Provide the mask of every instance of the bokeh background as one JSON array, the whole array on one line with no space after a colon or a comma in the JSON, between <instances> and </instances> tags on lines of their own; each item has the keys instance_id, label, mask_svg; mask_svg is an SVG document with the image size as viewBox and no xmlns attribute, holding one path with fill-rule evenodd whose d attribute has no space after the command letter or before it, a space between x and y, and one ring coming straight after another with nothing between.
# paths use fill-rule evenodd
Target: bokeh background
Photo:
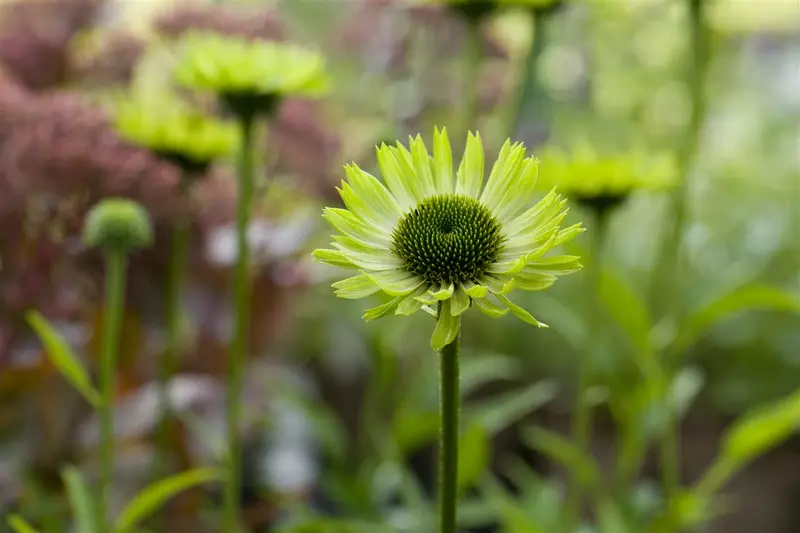
<instances>
[{"instance_id":1,"label":"bokeh background","mask_svg":"<svg viewBox=\"0 0 800 533\"><path fill-rule=\"evenodd\" d=\"M593 396L599 406L592 453L603 468L613 471L621 427L659 423L646 413L630 414L637 392L637 353L645 346L674 346L680 360L672 391L681 407L681 478L696 480L715 457L724 428L737 416L800 386L800 6L798 0L569 0L505 9L483 26L482 62L467 80L464 22L445 7L387 0L2 0L0 8L0 514L21 513L45 533L73 532L59 472L66 463L93 474L97 428L90 409L52 367L23 315L36 308L56 325L92 369L98 357L97 331L102 318L102 262L79 243L84 213L99 198L120 194L140 201L156 220L157 244L132 259L117 406L118 462L113 497L117 508L151 479L157 416L155 369L164 345L163 292L169 244L164 235L176 213L189 213L191 224L190 278L185 288L180 371L170 385L176 407L174 469L217 463L222 439L225 365L230 322L228 289L234 254L232 161L221 161L186 199L177 194L177 169L119 138L107 116L109 96L124 88L148 89L170 83L174 39L190 28L312 45L325 53L334 89L323 101L288 100L259 146L260 187L250 236L256 261L250 357L246 381L244 514L252 531L428 531L435 469L437 424L436 359L427 346L433 323L425 315L363 323L364 302L337 300L328 286L341 274L310 262L310 251L328 241L320 208L339 203L335 189L347 161L377 173L374 145L420 133L429 140L434 125L447 126L457 153L465 136L463 103L473 89L479 96L479 128L491 159L507 137L524 141L535 154L543 145L587 143L598 152L623 153L633 149L675 155L675 176L686 196L680 221L673 216L673 191L636 191L609 221L603 261L603 308L593 308L580 274L562 279L550 292L527 295L519 302L552 327L539 331L511 318L494 321L470 314L465 320L463 386L467 427L462 460L475 485L463 508L466 532L557 533L559 497L567 480L561 467L532 448L526 436L534 423L567 434L577 369L589 359L597 372ZM792 533L800 531L800 435L745 468L726 488L726 511L704 530L727 533ZM217 493L192 491L171 502L162 531L213 531ZM658 461L647 456L629 499L644 514L660 499ZM575 205L569 219L588 226L571 251L586 256L592 217ZM703 1L703 49L691 37L690 4ZM704 78L695 84L691 69L703 53ZM684 318L678 326L662 319L676 305ZM602 324L597 339L585 340L592 320ZM670 235L680 236L680 248L669 250Z\"/></svg>"}]
</instances>

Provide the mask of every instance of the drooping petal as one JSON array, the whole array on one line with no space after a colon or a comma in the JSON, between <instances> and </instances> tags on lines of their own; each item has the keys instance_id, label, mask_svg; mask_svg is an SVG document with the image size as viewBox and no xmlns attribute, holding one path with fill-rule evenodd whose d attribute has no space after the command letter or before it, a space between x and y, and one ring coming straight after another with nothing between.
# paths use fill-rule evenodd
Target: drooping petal
<instances>
[{"instance_id":1,"label":"drooping petal","mask_svg":"<svg viewBox=\"0 0 800 533\"><path fill-rule=\"evenodd\" d=\"M395 312L396 315L410 315L421 309L424 304L418 298L427 291L427 287L421 286L403 299L398 306Z\"/></svg>"},{"instance_id":2,"label":"drooping petal","mask_svg":"<svg viewBox=\"0 0 800 533\"><path fill-rule=\"evenodd\" d=\"M387 145L383 144L376 148L377 159L381 173L389 189L396 199L401 209L405 212L423 199L415 191L416 180L413 175L405 175L391 150Z\"/></svg>"},{"instance_id":3,"label":"drooping petal","mask_svg":"<svg viewBox=\"0 0 800 533\"><path fill-rule=\"evenodd\" d=\"M423 183L423 187L427 190L432 190L434 194L440 193L435 186L431 169L431 159L420 135L415 138L410 138L411 153L413 164L418 180Z\"/></svg>"},{"instance_id":4,"label":"drooping petal","mask_svg":"<svg viewBox=\"0 0 800 533\"><path fill-rule=\"evenodd\" d=\"M431 290L427 290L415 298L424 305L432 306L439 301L433 296L433 293L429 291Z\"/></svg>"},{"instance_id":5,"label":"drooping petal","mask_svg":"<svg viewBox=\"0 0 800 533\"><path fill-rule=\"evenodd\" d=\"M399 304L404 298L403 296L398 296L389 302L370 309L366 311L362 318L367 321L374 320L390 314L395 311Z\"/></svg>"},{"instance_id":6,"label":"drooping petal","mask_svg":"<svg viewBox=\"0 0 800 533\"><path fill-rule=\"evenodd\" d=\"M437 300L442 301L446 300L452 297L454 290L454 285L451 283L447 284L442 282L441 288L437 291L432 291L431 293L433 297Z\"/></svg>"},{"instance_id":7,"label":"drooping petal","mask_svg":"<svg viewBox=\"0 0 800 533\"><path fill-rule=\"evenodd\" d=\"M358 269L360 267L349 260L339 250L321 249L315 249L312 254L315 262L327 264L331 266L347 269Z\"/></svg>"},{"instance_id":8,"label":"drooping petal","mask_svg":"<svg viewBox=\"0 0 800 533\"><path fill-rule=\"evenodd\" d=\"M581 259L577 256L564 255L538 259L530 262L521 272L525 274L548 274L558 276L573 273L579 271L582 267L579 261Z\"/></svg>"},{"instance_id":9,"label":"drooping petal","mask_svg":"<svg viewBox=\"0 0 800 533\"><path fill-rule=\"evenodd\" d=\"M438 316L437 324L431 339L431 346L434 350L438 351L454 341L459 331L460 325L460 316L454 316L451 312L451 303L449 299L441 303Z\"/></svg>"},{"instance_id":10,"label":"drooping petal","mask_svg":"<svg viewBox=\"0 0 800 533\"><path fill-rule=\"evenodd\" d=\"M535 291L547 289L554 284L557 279L555 275L535 273L521 272L508 276L514 279L516 288L527 291Z\"/></svg>"},{"instance_id":11,"label":"drooping petal","mask_svg":"<svg viewBox=\"0 0 800 533\"><path fill-rule=\"evenodd\" d=\"M362 170L354 164L345 166L345 170L349 184L360 198L378 215L384 220L389 221L392 227L402 215L402 210L394 197L378 179L370 174Z\"/></svg>"},{"instance_id":12,"label":"drooping petal","mask_svg":"<svg viewBox=\"0 0 800 533\"><path fill-rule=\"evenodd\" d=\"M470 298L461 286L456 287L451 300L451 312L454 316L458 316L470 308Z\"/></svg>"},{"instance_id":13,"label":"drooping petal","mask_svg":"<svg viewBox=\"0 0 800 533\"><path fill-rule=\"evenodd\" d=\"M452 193L454 189L454 185L452 165L452 156L451 145L447 134L446 129L439 130L435 128L434 133L433 155L435 172L434 181L437 192L441 194L448 194Z\"/></svg>"},{"instance_id":14,"label":"drooping petal","mask_svg":"<svg viewBox=\"0 0 800 533\"><path fill-rule=\"evenodd\" d=\"M512 291L516 283L514 279L502 280L492 276L485 276L481 283L486 286L489 292L496 295L505 294Z\"/></svg>"},{"instance_id":15,"label":"drooping petal","mask_svg":"<svg viewBox=\"0 0 800 533\"><path fill-rule=\"evenodd\" d=\"M410 273L404 268L390 270L386 270L379 272L368 272L364 274L383 291L392 296L405 296L411 293L423 284L423 279L415 275Z\"/></svg>"},{"instance_id":16,"label":"drooping petal","mask_svg":"<svg viewBox=\"0 0 800 533\"><path fill-rule=\"evenodd\" d=\"M513 259L506 261L501 261L491 264L487 270L489 273L496 274L509 274L521 271L527 265L527 259L525 255L519 256L506 253L502 255L513 257Z\"/></svg>"},{"instance_id":17,"label":"drooping petal","mask_svg":"<svg viewBox=\"0 0 800 533\"><path fill-rule=\"evenodd\" d=\"M467 281L462 284L463 288L467 295L473 298L484 298L489 290L486 287L479 284L476 284L470 281Z\"/></svg>"},{"instance_id":18,"label":"drooping petal","mask_svg":"<svg viewBox=\"0 0 800 533\"><path fill-rule=\"evenodd\" d=\"M497 295L498 299L510 309L513 314L525 322L540 328L548 328L548 325L540 322L524 309L510 301L508 298L502 295Z\"/></svg>"},{"instance_id":19,"label":"drooping petal","mask_svg":"<svg viewBox=\"0 0 800 533\"><path fill-rule=\"evenodd\" d=\"M479 311L485 314L494 318L498 318L503 316L507 313L509 309L500 307L495 304L487 298L482 298L478 299L474 299L473 301L476 305Z\"/></svg>"},{"instance_id":20,"label":"drooping petal","mask_svg":"<svg viewBox=\"0 0 800 533\"><path fill-rule=\"evenodd\" d=\"M366 276L362 274L336 282L331 286L335 289L335 293L338 297L348 299L358 299L366 297L380 291L379 287Z\"/></svg>"},{"instance_id":21,"label":"drooping petal","mask_svg":"<svg viewBox=\"0 0 800 533\"><path fill-rule=\"evenodd\" d=\"M375 226L371 226L364 223L357 217L348 210L335 208L325 208L323 212L323 218L333 227L342 233L354 239L370 244L374 246L387 247L390 242L390 234Z\"/></svg>"},{"instance_id":22,"label":"drooping petal","mask_svg":"<svg viewBox=\"0 0 800 533\"><path fill-rule=\"evenodd\" d=\"M479 132L473 135L470 131L468 135L465 152L463 156L458 170L456 188L456 193L475 198L479 198L483 182L484 164L484 150L481 138Z\"/></svg>"},{"instance_id":23,"label":"drooping petal","mask_svg":"<svg viewBox=\"0 0 800 533\"><path fill-rule=\"evenodd\" d=\"M515 188L519 173L522 167L526 152L524 146L520 143L515 143L510 149L509 153L501 167L499 158L494 166L480 200L485 205L493 212L497 212L502 206L503 197L507 194L509 190Z\"/></svg>"}]
</instances>

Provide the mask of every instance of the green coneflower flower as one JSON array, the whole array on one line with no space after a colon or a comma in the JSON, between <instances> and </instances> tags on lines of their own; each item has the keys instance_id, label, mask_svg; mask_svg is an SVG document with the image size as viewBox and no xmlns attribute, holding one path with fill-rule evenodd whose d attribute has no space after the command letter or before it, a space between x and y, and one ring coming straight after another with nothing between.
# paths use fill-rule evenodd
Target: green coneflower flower
<instances>
[{"instance_id":1,"label":"green coneflower flower","mask_svg":"<svg viewBox=\"0 0 800 533\"><path fill-rule=\"evenodd\" d=\"M539 184L548 187L556 187L578 202L594 209L604 210L622 203L630 194L642 190L661 190L674 186L676 181L676 171L673 159L665 154L650 154L642 150L632 150L625 153L613 154L602 154L587 143L577 144L570 152L554 147L546 148L541 154L543 180Z\"/></svg>"},{"instance_id":2,"label":"green coneflower flower","mask_svg":"<svg viewBox=\"0 0 800 533\"><path fill-rule=\"evenodd\" d=\"M231 154L239 143L239 133L236 124L222 121L193 108L171 95L159 93L155 94L126 95L115 100L113 112L116 129L121 137L133 143L146 148L183 169L189 175L202 174L213 161Z\"/></svg>"},{"instance_id":3,"label":"green coneflower flower","mask_svg":"<svg viewBox=\"0 0 800 533\"><path fill-rule=\"evenodd\" d=\"M219 95L232 111L238 115L245 113L272 113L283 96L288 95L314 97L324 94L328 89L329 82L325 74L323 57L318 53L299 46L274 42L231 37L209 32L189 32L180 39L183 56L174 74L178 82L190 88L212 91Z\"/></svg>"},{"instance_id":4,"label":"green coneflower flower","mask_svg":"<svg viewBox=\"0 0 800 533\"><path fill-rule=\"evenodd\" d=\"M584 230L578 224L562 229L566 201L553 191L534 206L523 211L534 192L538 176L539 160L527 156L523 144L505 142L484 186L484 151L479 134L469 134L462 162L454 175L450 143L445 130L435 130L432 158L419 135L411 141L408 149L398 142L395 148L384 144L377 148L378 162L386 184L354 165L345 166L347 178L339 191L347 209L325 208L323 217L342 235L333 236L333 248L314 251L315 260L335 266L360 271L358 275L333 284L338 296L357 300L381 291L393 297L391 301L367 311L364 317L368 321L391 314L409 315L421 309L438 318L431 344L437 351L454 340L459 331L460 315L472 306L495 318L510 311L524 321L539 327L547 327L505 296L514 288L531 291L544 289L555 283L557 276L572 273L582 268L576 256L543 257L554 247L568 241Z\"/></svg>"},{"instance_id":5,"label":"green coneflower flower","mask_svg":"<svg viewBox=\"0 0 800 533\"><path fill-rule=\"evenodd\" d=\"M469 21L478 22L495 13L498 9L505 8L516 8L545 9L550 8L561 3L562 0L419 0L419 3L424 4L444 5Z\"/></svg>"}]
</instances>

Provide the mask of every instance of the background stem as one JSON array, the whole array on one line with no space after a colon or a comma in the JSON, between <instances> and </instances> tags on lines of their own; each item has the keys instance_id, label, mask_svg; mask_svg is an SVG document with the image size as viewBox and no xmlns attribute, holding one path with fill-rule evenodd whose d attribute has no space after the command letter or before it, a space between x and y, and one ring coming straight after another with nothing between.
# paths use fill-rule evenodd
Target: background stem
<instances>
[{"instance_id":1,"label":"background stem","mask_svg":"<svg viewBox=\"0 0 800 533\"><path fill-rule=\"evenodd\" d=\"M582 352L582 359L578 364L578 375L573 412L572 429L573 437L580 450L587 455L591 455L591 434L593 419L593 408L586 398L594 376L595 356L596 350L600 343L599 337L602 330L600 319L603 315L601 291L602 263L603 251L608 223L609 212L602 208L596 208L594 212L594 226L590 232L590 256L592 263L585 272L586 292L590 296L591 302L586 319L586 335ZM580 523L582 496L579 477L575 476L572 480L567 501L567 511L571 521L576 525Z\"/></svg>"},{"instance_id":2,"label":"background stem","mask_svg":"<svg viewBox=\"0 0 800 533\"><path fill-rule=\"evenodd\" d=\"M468 24L468 30L466 47L465 70L463 85L466 92L464 100L463 131L464 136L471 130L477 129L480 116L480 98L482 83L481 70L484 58L484 46L481 21L469 19Z\"/></svg>"},{"instance_id":3,"label":"background stem","mask_svg":"<svg viewBox=\"0 0 800 533\"><path fill-rule=\"evenodd\" d=\"M457 504L458 496L457 478L458 474L458 432L460 403L459 390L459 352L460 330L454 341L440 350L440 419L441 429L440 433L439 464L440 477L439 482L439 505L440 533L456 533Z\"/></svg>"},{"instance_id":4,"label":"background stem","mask_svg":"<svg viewBox=\"0 0 800 533\"><path fill-rule=\"evenodd\" d=\"M241 461L241 442L239 431L241 416L241 396L243 369L248 350L251 282L249 268L249 248L247 238L247 233L254 187L253 164L253 137L255 118L252 114L239 117L241 132L241 144L237 176L238 184L236 223L236 233L238 256L235 268L234 293L234 328L228 364L226 411L227 419L228 458L229 468L223 503L223 521L225 533L236 533L239 529Z\"/></svg>"},{"instance_id":5,"label":"background stem","mask_svg":"<svg viewBox=\"0 0 800 533\"><path fill-rule=\"evenodd\" d=\"M120 334L124 312L127 262L127 255L125 251L111 249L106 252L106 287L105 320L103 332L103 347L100 365L100 384L103 401L100 411L100 478L97 486L96 523L99 532L107 531L108 507L108 493L112 485L114 465L114 449L113 416L116 392L117 358Z\"/></svg>"}]
</instances>

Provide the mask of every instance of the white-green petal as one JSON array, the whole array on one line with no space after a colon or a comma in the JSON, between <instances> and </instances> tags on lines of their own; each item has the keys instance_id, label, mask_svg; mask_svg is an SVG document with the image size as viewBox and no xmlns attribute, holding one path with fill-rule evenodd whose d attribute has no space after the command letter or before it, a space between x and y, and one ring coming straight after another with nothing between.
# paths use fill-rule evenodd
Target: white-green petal
<instances>
[{"instance_id":1,"label":"white-green petal","mask_svg":"<svg viewBox=\"0 0 800 533\"><path fill-rule=\"evenodd\" d=\"M339 250L346 259L357 266L362 269L377 271L388 270L397 268L403 265L402 260L392 254L391 252L378 249L374 249L365 251L360 249L359 243L347 237L339 236L333 236L334 241L333 246Z\"/></svg>"},{"instance_id":2,"label":"white-green petal","mask_svg":"<svg viewBox=\"0 0 800 533\"><path fill-rule=\"evenodd\" d=\"M513 235L508 238L507 245L503 250L512 251L519 247L519 243L529 243L533 244L541 242L545 242L560 230L560 226L570 209L565 209L564 211L545 221L543 221L539 224L533 224L528 228Z\"/></svg>"},{"instance_id":3,"label":"white-green petal","mask_svg":"<svg viewBox=\"0 0 800 533\"><path fill-rule=\"evenodd\" d=\"M418 288L402 300L396 309L395 314L400 315L410 315L421 309L424 305L422 301L419 300L419 296L425 293L427 288L424 286Z\"/></svg>"},{"instance_id":4,"label":"white-green petal","mask_svg":"<svg viewBox=\"0 0 800 533\"><path fill-rule=\"evenodd\" d=\"M540 328L545 328L550 327L545 324L540 322L524 309L510 301L507 297L498 294L498 299L510 309L513 314L525 322Z\"/></svg>"},{"instance_id":5,"label":"white-green petal","mask_svg":"<svg viewBox=\"0 0 800 533\"><path fill-rule=\"evenodd\" d=\"M510 237L533 226L538 226L541 222L550 218L560 211L567 201L557 194L555 187L543 198L532 207L504 226L505 233ZM554 204L559 206L553 210Z\"/></svg>"},{"instance_id":6,"label":"white-green petal","mask_svg":"<svg viewBox=\"0 0 800 533\"><path fill-rule=\"evenodd\" d=\"M488 292L488 290L486 287L479 284L476 284L470 281L465 281L462 285L466 294L472 298L484 298Z\"/></svg>"},{"instance_id":7,"label":"white-green petal","mask_svg":"<svg viewBox=\"0 0 800 533\"><path fill-rule=\"evenodd\" d=\"M522 167L526 152L524 146L520 143L515 143L511 148L509 153L503 162L502 167L498 168L500 161L499 159L493 168L489 179L479 201L489 208L492 212L496 212L502 206L501 203L506 195L510 190L515 190L517 177Z\"/></svg>"},{"instance_id":8,"label":"white-green petal","mask_svg":"<svg viewBox=\"0 0 800 533\"><path fill-rule=\"evenodd\" d=\"M506 186L501 192L493 211L496 217L504 224L510 222L529 202L534 193L539 171L539 162L535 157L530 157L522 162L521 170L515 175L511 175L509 179L505 182Z\"/></svg>"},{"instance_id":9,"label":"white-green petal","mask_svg":"<svg viewBox=\"0 0 800 533\"><path fill-rule=\"evenodd\" d=\"M348 179L348 183L363 202L377 215L383 220L389 222L392 227L402 215L402 210L394 197L378 179L370 174L362 170L354 164L345 166L345 171Z\"/></svg>"},{"instance_id":10,"label":"white-green petal","mask_svg":"<svg viewBox=\"0 0 800 533\"><path fill-rule=\"evenodd\" d=\"M473 134L470 132L467 139L466 148L457 173L456 193L475 198L479 198L483 182L484 166L484 150L481 138L479 133Z\"/></svg>"},{"instance_id":11,"label":"white-green petal","mask_svg":"<svg viewBox=\"0 0 800 533\"><path fill-rule=\"evenodd\" d=\"M460 326L460 316L454 316L451 312L451 305L450 300L442 302L439 310L437 324L431 339L431 346L434 350L438 351L454 341L458 334Z\"/></svg>"},{"instance_id":12,"label":"white-green petal","mask_svg":"<svg viewBox=\"0 0 800 533\"><path fill-rule=\"evenodd\" d=\"M582 227L581 223L578 223L565 229L561 229L558 234L552 246L557 246L565 243L571 240L576 236L586 230Z\"/></svg>"},{"instance_id":13,"label":"white-green petal","mask_svg":"<svg viewBox=\"0 0 800 533\"><path fill-rule=\"evenodd\" d=\"M425 305L429 305L430 306L435 304L439 301L433 296L433 293L427 290L420 295L415 298Z\"/></svg>"},{"instance_id":14,"label":"white-green petal","mask_svg":"<svg viewBox=\"0 0 800 533\"><path fill-rule=\"evenodd\" d=\"M509 276L515 280L515 288L527 291L535 291L547 289L554 284L557 279L556 275L546 274L521 272L513 275Z\"/></svg>"},{"instance_id":15,"label":"white-green petal","mask_svg":"<svg viewBox=\"0 0 800 533\"><path fill-rule=\"evenodd\" d=\"M487 287L488 291L496 295L505 294L512 291L516 283L514 279L507 280L503 280L490 276L485 276L480 282Z\"/></svg>"},{"instance_id":16,"label":"white-green petal","mask_svg":"<svg viewBox=\"0 0 800 533\"><path fill-rule=\"evenodd\" d=\"M404 212L422 200L422 196L418 196L414 189L413 185L416 184L413 174L404 174L394 154L387 145L383 144L375 149L379 166L381 173L388 188L397 200L400 207Z\"/></svg>"},{"instance_id":17,"label":"white-green petal","mask_svg":"<svg viewBox=\"0 0 800 533\"><path fill-rule=\"evenodd\" d=\"M342 182L341 188L337 189L347 209L355 215L366 224L375 226L384 231L390 232L394 229L396 221L385 217L381 214L375 211L365 200L358 196L355 190L346 182Z\"/></svg>"},{"instance_id":18,"label":"white-green petal","mask_svg":"<svg viewBox=\"0 0 800 533\"><path fill-rule=\"evenodd\" d=\"M423 305L421 309L428 314L438 319L438 314L437 309L434 308L429 305Z\"/></svg>"},{"instance_id":19,"label":"white-green petal","mask_svg":"<svg viewBox=\"0 0 800 533\"><path fill-rule=\"evenodd\" d=\"M338 297L348 299L360 299L371 295L379 291L379 287L372 282L367 276L362 274L357 276L345 279L337 282L331 286L335 289L335 293Z\"/></svg>"},{"instance_id":20,"label":"white-green petal","mask_svg":"<svg viewBox=\"0 0 800 533\"><path fill-rule=\"evenodd\" d=\"M507 274L519 272L527 265L527 257L523 255L521 256L516 256L513 260L496 262L490 265L487 272L494 274Z\"/></svg>"},{"instance_id":21,"label":"white-green petal","mask_svg":"<svg viewBox=\"0 0 800 533\"><path fill-rule=\"evenodd\" d=\"M498 318L503 316L508 313L509 308L503 308L498 306L492 302L487 298L481 298L479 299L474 299L473 301L476 305L479 311L485 314L494 318Z\"/></svg>"},{"instance_id":22,"label":"white-green petal","mask_svg":"<svg viewBox=\"0 0 800 533\"><path fill-rule=\"evenodd\" d=\"M437 291L431 291L432 296L437 300L442 301L446 300L452 297L454 290L454 286L452 283L448 284L442 283L441 288Z\"/></svg>"},{"instance_id":23,"label":"white-green petal","mask_svg":"<svg viewBox=\"0 0 800 533\"><path fill-rule=\"evenodd\" d=\"M523 236L518 236L512 239L509 239L503 250L498 256L497 261L502 262L513 261L520 256L526 257L526 263L543 255L554 246L559 233L559 227L554 227L535 236L531 236L527 238Z\"/></svg>"},{"instance_id":24,"label":"white-green petal","mask_svg":"<svg viewBox=\"0 0 800 533\"><path fill-rule=\"evenodd\" d=\"M383 291L392 296L405 296L413 292L424 283L421 277L409 273L404 267L399 269L380 271L382 272L366 272L365 275Z\"/></svg>"},{"instance_id":25,"label":"white-green petal","mask_svg":"<svg viewBox=\"0 0 800 533\"><path fill-rule=\"evenodd\" d=\"M573 273L579 271L582 267L579 261L581 259L577 256L563 255L538 259L529 262L528 264L521 272L525 274L549 274L557 276Z\"/></svg>"},{"instance_id":26,"label":"white-green petal","mask_svg":"<svg viewBox=\"0 0 800 533\"><path fill-rule=\"evenodd\" d=\"M433 179L433 175L431 169L431 158L420 135L415 138L410 138L410 143L412 159L417 178L423 185L423 189L432 191L432 194L436 194L437 192Z\"/></svg>"},{"instance_id":27,"label":"white-green petal","mask_svg":"<svg viewBox=\"0 0 800 533\"><path fill-rule=\"evenodd\" d=\"M327 264L335 267L349 269L356 269L361 268L345 257L341 251L328 249L315 249L312 254L314 261Z\"/></svg>"},{"instance_id":28,"label":"white-green petal","mask_svg":"<svg viewBox=\"0 0 800 533\"><path fill-rule=\"evenodd\" d=\"M459 286L454 289L453 298L450 300L451 304L451 312L454 316L458 316L470 308L470 298L461 286Z\"/></svg>"},{"instance_id":29,"label":"white-green petal","mask_svg":"<svg viewBox=\"0 0 800 533\"><path fill-rule=\"evenodd\" d=\"M353 214L345 209L331 208L326 208L323 212L323 218L333 227L342 233L357 240L376 246L386 247L390 242L391 236L387 233L375 226L371 226L364 223Z\"/></svg>"},{"instance_id":30,"label":"white-green petal","mask_svg":"<svg viewBox=\"0 0 800 533\"><path fill-rule=\"evenodd\" d=\"M437 192L450 194L454 191L451 145L447 134L446 129L439 130L435 128L434 133L433 149L434 171L435 169L434 181Z\"/></svg>"},{"instance_id":31,"label":"white-green petal","mask_svg":"<svg viewBox=\"0 0 800 533\"><path fill-rule=\"evenodd\" d=\"M395 158L406 181L406 185L413 191L418 202L429 196L435 194L432 181L428 182L419 178L416 171L411 153L401 143L397 143L396 147L389 147Z\"/></svg>"},{"instance_id":32,"label":"white-green petal","mask_svg":"<svg viewBox=\"0 0 800 533\"><path fill-rule=\"evenodd\" d=\"M366 311L362 318L367 321L369 321L377 319L392 313L395 311L399 304L404 298L402 295L386 303L370 309Z\"/></svg>"}]
</instances>

